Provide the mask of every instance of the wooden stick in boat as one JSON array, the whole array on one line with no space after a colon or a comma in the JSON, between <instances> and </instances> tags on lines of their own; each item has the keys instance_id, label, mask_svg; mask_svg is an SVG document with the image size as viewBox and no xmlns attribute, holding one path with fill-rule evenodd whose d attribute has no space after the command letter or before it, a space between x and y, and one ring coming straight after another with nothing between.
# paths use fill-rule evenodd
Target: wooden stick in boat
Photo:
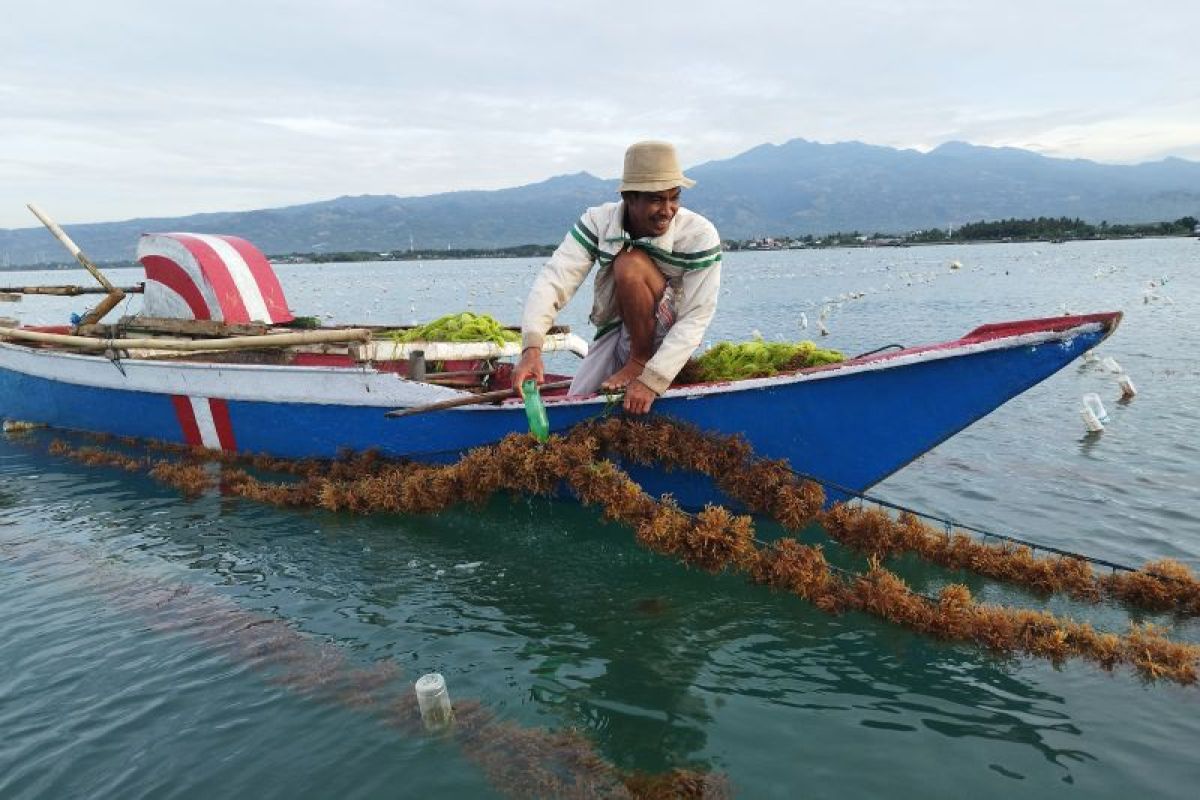
<instances>
[{"instance_id":1,"label":"wooden stick in boat","mask_svg":"<svg viewBox=\"0 0 1200 800\"><path fill-rule=\"evenodd\" d=\"M81 250L61 228L58 224L51 219L37 204L29 203L27 207L65 247L77 261L94 276L107 292L116 291L116 287L112 285L95 264L83 254Z\"/></svg>"},{"instance_id":2,"label":"wooden stick in boat","mask_svg":"<svg viewBox=\"0 0 1200 800\"><path fill-rule=\"evenodd\" d=\"M125 294L122 290L114 288L114 290L108 294L91 310L86 313L80 321L78 325L93 324L98 323L106 314L114 308L125 298Z\"/></svg>"},{"instance_id":3,"label":"wooden stick in boat","mask_svg":"<svg viewBox=\"0 0 1200 800\"><path fill-rule=\"evenodd\" d=\"M106 298L83 317L80 324L95 324L125 297L125 292L111 283L93 262L84 255L81 250L60 227L42 209L30 202L27 207L50 231L64 246L79 263L92 274L107 292Z\"/></svg>"},{"instance_id":4,"label":"wooden stick in boat","mask_svg":"<svg viewBox=\"0 0 1200 800\"><path fill-rule=\"evenodd\" d=\"M460 398L454 398L416 407L393 410L385 413L385 417L396 418L469 405L480 404L502 400L519 394L519 388L512 388L492 391ZM539 389L543 390L566 388L570 386L571 381L567 380L543 384Z\"/></svg>"},{"instance_id":5,"label":"wooden stick in boat","mask_svg":"<svg viewBox=\"0 0 1200 800\"><path fill-rule=\"evenodd\" d=\"M463 370L431 373L427 373L424 379L425 382L436 382L439 380L453 380L467 378L477 378L488 375L494 374L496 370L483 368L485 369Z\"/></svg>"},{"instance_id":6,"label":"wooden stick in boat","mask_svg":"<svg viewBox=\"0 0 1200 800\"><path fill-rule=\"evenodd\" d=\"M110 339L47 333L9 327L0 327L0 337L93 350L122 350L147 349L189 351L254 349L284 347L298 345L349 342L364 342L370 339L370 331L363 329L346 329L273 334L215 339L123 338Z\"/></svg>"},{"instance_id":7,"label":"wooden stick in boat","mask_svg":"<svg viewBox=\"0 0 1200 800\"><path fill-rule=\"evenodd\" d=\"M22 294L31 295L76 296L86 294L107 294L108 290L103 287L86 287L73 285L55 286L0 287L0 293ZM144 292L144 284L131 287L119 287L120 291L127 294Z\"/></svg>"},{"instance_id":8,"label":"wooden stick in boat","mask_svg":"<svg viewBox=\"0 0 1200 800\"><path fill-rule=\"evenodd\" d=\"M147 317L141 315L121 317L116 324L82 326L75 332L79 335L106 338L131 335L135 332L139 335L163 335L179 337L226 338L230 337L263 335L271 332L268 323L226 323L221 321Z\"/></svg>"}]
</instances>

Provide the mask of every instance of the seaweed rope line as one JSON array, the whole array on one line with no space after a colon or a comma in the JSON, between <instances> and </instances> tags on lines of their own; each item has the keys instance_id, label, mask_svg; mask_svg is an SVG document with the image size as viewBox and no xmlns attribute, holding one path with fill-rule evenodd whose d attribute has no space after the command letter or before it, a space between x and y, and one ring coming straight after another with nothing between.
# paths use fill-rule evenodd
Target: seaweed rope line
<instances>
[{"instance_id":1,"label":"seaweed rope line","mask_svg":"<svg viewBox=\"0 0 1200 800\"><path fill-rule=\"evenodd\" d=\"M1148 576L1157 578L1166 582L1172 582L1186 586L1195 594L1197 589L1197 583L1192 578L1159 573L1148 569L1138 569L1102 559L1098 559L1046 545L1042 545L1013 537L967 526L958 526L962 528L977 531L1005 541L1035 548L1044 549L1075 560L1096 563L1113 568L1123 570L1139 576ZM793 477L804 477L817 483L821 483L845 494L857 497L861 503L863 499L913 515L941 522L946 526L948 531L953 528L954 524L951 520L920 512L901 505L870 496L863 493L853 491L829 481L820 481L789 469ZM1061 590L1065 587L1038 585L1032 588L1038 588L1044 591ZM296 472L294 469L283 469L281 463L277 461L273 468L276 471ZM1155 605L1155 610L1165 610L1163 602L1160 598ZM644 423L627 423L625 425L644 425ZM93 463L103 463L103 459L99 458ZM854 549L864 550L869 548L858 546ZM615 444L611 439L605 443L611 445ZM797 527L797 524L788 525L784 527ZM1004 555L1011 555L1006 551L1000 551ZM988 575L991 577L1006 577L1004 576ZM1046 566L1045 562L1039 562L1042 566ZM229 460L227 456L221 460ZM1127 598L1120 598L1129 602ZM1079 590L1077 585L1076 589L1078 594ZM716 439L718 446L720 441ZM828 523L828 519L822 521ZM944 566L956 566L944 564ZM977 567L975 571L981 571ZM805 518L804 522L810 521ZM1012 577L1008 576L1011 582ZM115 465L120 466L119 462Z\"/></svg>"},{"instance_id":2,"label":"seaweed rope line","mask_svg":"<svg viewBox=\"0 0 1200 800\"><path fill-rule=\"evenodd\" d=\"M955 530L965 531L977 534L987 539L993 539L1029 548L1033 551L1041 551L1107 568L1114 572L1140 573L1167 582L1188 584L1188 578L1137 567L1018 537L962 523L869 494L857 491L828 480L819 478L793 469L796 478L813 481L836 492L874 505L942 524L947 534L951 534Z\"/></svg>"},{"instance_id":3,"label":"seaweed rope line","mask_svg":"<svg viewBox=\"0 0 1200 800\"><path fill-rule=\"evenodd\" d=\"M760 548L750 516L735 516L715 505L693 516L684 513L668 499L654 500L611 461L596 459L601 448L597 430L605 425L608 433L639 431L633 424L610 420L581 427L569 437L556 436L538 447L529 436L512 434L495 445L473 449L455 464L443 467L383 461L376 453L339 461L288 466L283 461L190 451L176 445L173 452L196 456L192 465L158 461L150 475L193 494L215 484L201 461L219 460L231 468L221 471L221 487L227 493L287 507L318 505L333 510L429 513L462 502L480 503L502 490L550 496L565 482L585 505L601 505L604 517L633 527L638 542L652 551L677 558L686 565L717 573L732 569L757 584L791 592L829 614L858 610L917 633L1010 655L1025 654L1059 663L1071 657L1085 658L1105 669L1127 664L1146 680L1167 679L1184 685L1196 682L1200 644L1172 641L1153 626L1133 624L1125 634L1103 633L1088 624L1064 619L1046 611L990 605L976 601L966 587L955 583L942 588L936 598L916 594L903 580L872 558L866 574L831 569L821 550L787 537ZM718 458L729 450L722 441L706 448L702 435L681 436L677 427L641 428L651 449L669 443L678 461L696 457ZM814 519L824 500L816 483L801 487L776 483L773 502L796 524L800 516ZM767 499L758 485L764 477L788 474L777 462L763 462L742 475L730 475L747 491L740 499L752 506ZM239 462L264 469L283 464L280 471L308 477L294 484L267 484L230 465ZM739 459L749 450L743 442L734 455ZM70 446L58 444L57 453L69 454ZM133 470L139 462L117 454L131 462L124 467Z\"/></svg>"},{"instance_id":4,"label":"seaweed rope line","mask_svg":"<svg viewBox=\"0 0 1200 800\"><path fill-rule=\"evenodd\" d=\"M887 557L906 550L949 569L967 569L990 578L1014 584L1042 593L1067 593L1075 599L1098 603L1104 595L1130 606L1156 612L1171 610L1189 616L1200 615L1200 584L1184 565L1168 560L1149 562L1141 569L969 526L958 526L1030 549L1028 558L1020 551L978 543L952 535L953 521L851 490L837 484L804 476L783 462L756 460L746 444L734 437L723 438L666 420L646 422L606 420L579 426L575 430L597 435L606 447L639 463L652 463L647 453L630 446L628 431L681 438L686 443L665 457L666 464L691 468L714 477L731 496L739 496L739 487L727 481L730 474L764 475L763 485L778 484L781 469L791 477L809 480L811 486L824 485L849 496L920 517L943 523L947 534L938 537L934 530L918 530L904 520L878 519L862 508L848 521L839 506L820 514L809 496L783 513L775 497L745 497L748 481L741 482L741 499L751 510L771 516L787 529L796 530L817 518L832 539L874 557ZM722 465L691 463L680 452L694 453L705 448L728 448L732 458L709 454L709 461L726 462ZM256 467L272 461L267 470L297 474L295 463L256 457L250 461ZM1115 570L1110 578L1101 577L1081 567L1089 561ZM1059 561L1032 557L1034 547L1058 554ZM169 475L175 468L164 463L154 468ZM1177 590L1170 594L1159 583L1172 584ZM228 462L240 457L222 454L220 460ZM776 485L769 488L777 493L787 487ZM92 455L92 463L104 463L104 459ZM664 459L664 450L657 448L658 458ZM1119 570L1127 574L1120 577L1114 573Z\"/></svg>"},{"instance_id":5,"label":"seaweed rope line","mask_svg":"<svg viewBox=\"0 0 1200 800\"><path fill-rule=\"evenodd\" d=\"M942 567L973 570L984 576L1025 586L1043 593L1064 592L1076 599L1097 602L1105 595L1137 607L1155 611L1171 609L1190 615L1200 614L1200 585L1182 564L1165 560L1157 566L1177 571L1187 578L1174 594L1164 593L1162 583L1140 571L1124 578L1098 578L1079 561L1038 559L1023 550L997 549L960 536L932 538L916 520L893 521L877 512L862 511L848 520L845 506L836 506L818 519L834 540L877 557L908 549ZM613 423L606 421L590 427L609 449L642 465L657 460L666 467L680 467L706 472L731 496L741 499L752 511L768 513L793 531L812 521L816 514L804 511L798 516L769 495L789 488L781 484L785 474L789 484L796 481L791 468L783 472L782 462L753 461L746 444L736 439L707 436L662 421ZM727 476L741 473L762 478L769 491L756 497L746 497L748 482L732 485ZM711 452L713 442L735 454L732 459ZM646 442L621 435L632 428L645 435ZM660 434L673 438L676 447L663 449ZM696 458L694 453L707 448L711 451ZM864 531L876 539L864 543Z\"/></svg>"},{"instance_id":6,"label":"seaweed rope line","mask_svg":"<svg viewBox=\"0 0 1200 800\"><path fill-rule=\"evenodd\" d=\"M1033 554L1034 543L968 526L959 526L990 534L1007 543L998 547L952 533L954 521L915 511L913 517L925 517L943 523L948 532L941 537L914 518L905 519L906 507L881 501L885 505L903 510L899 520L862 508L863 498L877 499L797 472L788 463L757 458L739 437L700 434L686 425L661 419L647 422L629 421L623 423L652 437L668 429L694 447L725 446L737 455L720 469L709 469L682 454L686 447L671 451L660 448L653 454L669 467L689 468L713 476L718 486L756 512L766 512L790 530L799 529L799 521L782 519L776 510L738 496L738 487L726 480L731 471L753 471L769 466L786 471L792 481L826 486L858 499L860 509L852 515L844 502L816 516L830 538L860 552L883 558L905 550L950 569L968 569L987 577L1031 588L1042 593L1065 592L1075 599L1097 602L1106 596L1131 606L1155 612L1171 610L1187 616L1200 615L1200 583L1185 565L1167 558L1149 563L1138 569L1044 545L1037 547L1060 554L1057 559L1036 558ZM592 427L616 453L643 465L653 462L646 449L606 423ZM1091 562L1114 569L1109 577L1098 576L1084 565ZM1017 543L1027 550L1013 550L1006 545ZM1126 575L1117 575L1118 568L1124 568Z\"/></svg>"},{"instance_id":7,"label":"seaweed rope line","mask_svg":"<svg viewBox=\"0 0 1200 800\"><path fill-rule=\"evenodd\" d=\"M1139 572L1167 581L1182 581L1178 576L1156 573L1128 565L1009 535L999 533L957 522L949 518L936 515L849 488L832 481L786 467L796 479L810 481L840 494L881 507L905 513L943 525L948 534L955 529L976 533L986 538L992 538L1038 550L1106 567L1116 571Z\"/></svg>"},{"instance_id":8,"label":"seaweed rope line","mask_svg":"<svg viewBox=\"0 0 1200 800\"><path fill-rule=\"evenodd\" d=\"M949 518L939 516L843 486L834 482L792 469L793 474L800 479L816 482L825 488L846 496L881 507L908 514L944 525L947 535L957 529L978 534L986 538L991 538L1023 546L1036 551L1043 551L1109 568L1115 571L1141 572L1163 580L1176 581L1181 580L1176 576L1148 572L1132 566L1009 535L999 533L957 522Z\"/></svg>"}]
</instances>

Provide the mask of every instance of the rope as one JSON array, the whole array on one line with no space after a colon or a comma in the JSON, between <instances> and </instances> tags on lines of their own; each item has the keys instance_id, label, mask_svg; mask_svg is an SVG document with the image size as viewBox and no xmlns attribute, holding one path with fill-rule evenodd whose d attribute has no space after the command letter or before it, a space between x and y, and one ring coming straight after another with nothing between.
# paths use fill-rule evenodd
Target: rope
<instances>
[{"instance_id":1,"label":"rope","mask_svg":"<svg viewBox=\"0 0 1200 800\"><path fill-rule=\"evenodd\" d=\"M877 506L912 515L944 526L948 534L955 528L982 536L1023 546L1035 551L1042 551L1108 568L1115 572L1119 571L1132 573L1141 572L1164 581L1181 582L1179 577L1135 567L1121 563L1010 535L999 533L975 526L958 523L953 520L851 489L831 481L792 469L792 473L798 478L815 482L826 488L863 502L870 502Z\"/></svg>"},{"instance_id":2,"label":"rope","mask_svg":"<svg viewBox=\"0 0 1200 800\"><path fill-rule=\"evenodd\" d=\"M861 353L855 356L850 360L856 360L888 350L893 349L902 350L907 349L905 345L897 343L894 343L886 345Z\"/></svg>"}]
</instances>

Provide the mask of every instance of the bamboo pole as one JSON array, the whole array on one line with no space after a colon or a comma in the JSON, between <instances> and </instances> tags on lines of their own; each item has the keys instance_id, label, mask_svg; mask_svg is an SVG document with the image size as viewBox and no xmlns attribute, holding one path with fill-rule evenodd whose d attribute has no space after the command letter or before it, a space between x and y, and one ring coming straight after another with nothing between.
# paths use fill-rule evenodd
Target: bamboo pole
<instances>
[{"instance_id":1,"label":"bamboo pole","mask_svg":"<svg viewBox=\"0 0 1200 800\"><path fill-rule=\"evenodd\" d=\"M124 292L119 289L114 288L114 290L105 296L92 310L88 312L80 319L79 326L98 323L105 315L119 304L123 300L125 296Z\"/></svg>"},{"instance_id":2,"label":"bamboo pole","mask_svg":"<svg viewBox=\"0 0 1200 800\"><path fill-rule=\"evenodd\" d=\"M103 287L87 287L75 285L61 285L57 286L34 286L0 287L0 293L31 295L76 296L86 294L107 294L108 290ZM144 292L144 284L130 287L118 287L121 292L128 294Z\"/></svg>"},{"instance_id":3,"label":"bamboo pole","mask_svg":"<svg viewBox=\"0 0 1200 800\"><path fill-rule=\"evenodd\" d=\"M114 286L92 261L85 256L81 250L60 227L41 209L36 204L30 203L26 206L65 247L71 254L107 291L107 296L99 305L84 316L80 324L93 324L97 322L123 299L125 295L124 291Z\"/></svg>"},{"instance_id":4,"label":"bamboo pole","mask_svg":"<svg viewBox=\"0 0 1200 800\"><path fill-rule=\"evenodd\" d=\"M64 246L79 263L92 274L105 289L109 292L116 290L95 264L83 254L81 250L61 228L58 224L51 219L40 207L33 203L28 203L27 207Z\"/></svg>"},{"instance_id":5,"label":"bamboo pole","mask_svg":"<svg viewBox=\"0 0 1200 800\"><path fill-rule=\"evenodd\" d=\"M0 338L5 338L91 350L119 350L150 349L180 351L206 351L275 348L297 345L351 342L364 342L370 339L370 331L363 329L354 329L301 332L199 340L158 338L98 338L41 332L9 327L0 327Z\"/></svg>"}]
</instances>

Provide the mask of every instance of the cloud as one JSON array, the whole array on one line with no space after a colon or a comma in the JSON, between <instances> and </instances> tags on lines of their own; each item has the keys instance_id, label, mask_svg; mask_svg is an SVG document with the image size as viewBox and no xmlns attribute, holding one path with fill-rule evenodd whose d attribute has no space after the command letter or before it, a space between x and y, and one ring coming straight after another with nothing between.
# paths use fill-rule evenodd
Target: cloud
<instances>
[{"instance_id":1,"label":"cloud","mask_svg":"<svg viewBox=\"0 0 1200 800\"><path fill-rule=\"evenodd\" d=\"M365 132L358 127L335 120L315 117L281 117L279 118L264 118L257 121L267 125L277 127L290 132L321 137L344 138L359 135Z\"/></svg>"},{"instance_id":2,"label":"cloud","mask_svg":"<svg viewBox=\"0 0 1200 800\"><path fill-rule=\"evenodd\" d=\"M505 5L457 0L415 5L371 0L179 0L170 4L143 0L61 0L52 5L21 4L10 10L0 37L0 227L25 226L24 199L51 196L64 221L88 221L282 205L358 193L419 194L467 188L499 188L581 170L613 177L628 141L650 137L673 139L687 165L731 156L763 142L851 140L926 150L949 139L1028 147L1048 154L1124 162L1197 153L1199 108L1187 98L1200 4L1147 0L1136 6L1106 0L965 5L951 0L778 2L611 3L605 7L537 0Z\"/></svg>"}]
</instances>

